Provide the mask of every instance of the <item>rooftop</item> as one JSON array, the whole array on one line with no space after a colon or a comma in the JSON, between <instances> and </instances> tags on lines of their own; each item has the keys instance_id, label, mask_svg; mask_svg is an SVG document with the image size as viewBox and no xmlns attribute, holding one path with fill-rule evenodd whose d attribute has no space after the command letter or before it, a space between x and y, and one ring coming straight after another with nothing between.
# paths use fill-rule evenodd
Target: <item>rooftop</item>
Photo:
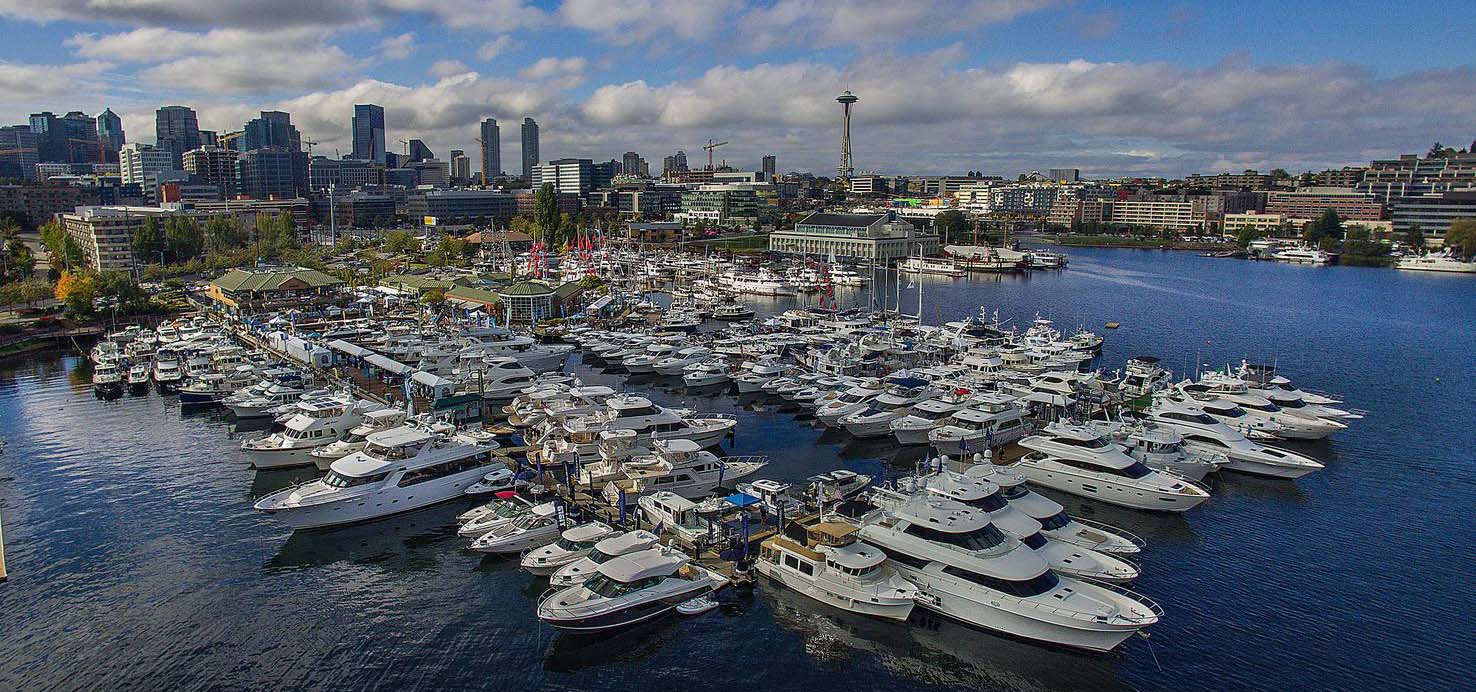
<instances>
[{"instance_id":1,"label":"rooftop","mask_svg":"<svg viewBox=\"0 0 1476 692\"><path fill-rule=\"evenodd\" d=\"M222 290L235 292L240 291L252 292L282 290L295 280L311 288L322 288L340 285L344 283L339 279L317 270L305 268L280 268L282 269L261 270L232 269L211 283Z\"/></svg>"}]
</instances>

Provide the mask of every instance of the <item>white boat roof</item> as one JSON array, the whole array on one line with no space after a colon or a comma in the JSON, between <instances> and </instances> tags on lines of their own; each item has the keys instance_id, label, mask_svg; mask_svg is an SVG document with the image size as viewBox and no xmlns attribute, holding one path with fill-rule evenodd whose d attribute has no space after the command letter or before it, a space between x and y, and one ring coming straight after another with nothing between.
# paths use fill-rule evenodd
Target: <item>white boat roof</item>
<instances>
[{"instance_id":1,"label":"white boat roof","mask_svg":"<svg viewBox=\"0 0 1476 692\"><path fill-rule=\"evenodd\" d=\"M991 495L999 490L999 486L990 480L945 471L939 474L934 474L926 479L927 488L936 493L965 502L977 500Z\"/></svg>"},{"instance_id":2,"label":"white boat roof","mask_svg":"<svg viewBox=\"0 0 1476 692\"><path fill-rule=\"evenodd\" d=\"M402 420L404 417L404 412L399 409L381 409L367 412L364 417L374 424L386 424L393 421Z\"/></svg>"},{"instance_id":3,"label":"white boat roof","mask_svg":"<svg viewBox=\"0 0 1476 692\"><path fill-rule=\"evenodd\" d=\"M640 498L640 501L649 500L661 503L669 507L678 511L684 511L696 507L696 503L673 492L665 490Z\"/></svg>"},{"instance_id":4,"label":"white boat roof","mask_svg":"<svg viewBox=\"0 0 1476 692\"><path fill-rule=\"evenodd\" d=\"M1172 429L1156 425L1139 428L1129 435L1129 439L1137 439L1154 443L1172 443L1182 441L1183 439L1182 435Z\"/></svg>"},{"instance_id":5,"label":"white boat roof","mask_svg":"<svg viewBox=\"0 0 1476 692\"><path fill-rule=\"evenodd\" d=\"M651 442L662 451L670 453L693 453L700 452L702 448L699 444L689 439L681 438L672 438L670 439L656 439Z\"/></svg>"},{"instance_id":6,"label":"white boat roof","mask_svg":"<svg viewBox=\"0 0 1476 692\"><path fill-rule=\"evenodd\" d=\"M612 533L613 529L608 525L602 522L595 521L569 528L562 532L562 538L572 541L581 542L594 540Z\"/></svg>"},{"instance_id":7,"label":"white boat roof","mask_svg":"<svg viewBox=\"0 0 1476 692\"><path fill-rule=\"evenodd\" d=\"M886 560L886 555L880 549L860 541L856 541L851 543L828 549L830 560L841 566L854 569L867 569L882 563Z\"/></svg>"},{"instance_id":8,"label":"white boat roof","mask_svg":"<svg viewBox=\"0 0 1476 692\"><path fill-rule=\"evenodd\" d=\"M1052 437L1058 437L1083 441L1092 441L1101 436L1097 431L1086 426L1065 424L1054 422L1047 425L1043 432Z\"/></svg>"},{"instance_id":9,"label":"white boat roof","mask_svg":"<svg viewBox=\"0 0 1476 692\"><path fill-rule=\"evenodd\" d=\"M955 419L983 423L999 417L1009 411L992 411L972 407L956 411L953 415Z\"/></svg>"},{"instance_id":10,"label":"white boat roof","mask_svg":"<svg viewBox=\"0 0 1476 692\"><path fill-rule=\"evenodd\" d=\"M610 578L623 583L631 583L652 577L667 576L673 573L689 560L686 555L654 548L613 557L600 565L598 569L600 573Z\"/></svg>"},{"instance_id":11,"label":"white boat roof","mask_svg":"<svg viewBox=\"0 0 1476 692\"><path fill-rule=\"evenodd\" d=\"M660 538L653 533L645 530L635 530L602 539L595 546L595 550L610 556L616 556L621 555L639 550L643 550L655 544Z\"/></svg>"},{"instance_id":12,"label":"white boat roof","mask_svg":"<svg viewBox=\"0 0 1476 692\"><path fill-rule=\"evenodd\" d=\"M899 517L916 524L948 533L968 533L982 528L990 523L987 513L969 507L956 501L934 497L918 495L908 500L892 512Z\"/></svg>"},{"instance_id":13,"label":"white boat roof","mask_svg":"<svg viewBox=\"0 0 1476 692\"><path fill-rule=\"evenodd\" d=\"M434 433L418 428L407 426L402 426L395 428L371 434L367 439L368 443L386 447L396 447L421 444L436 437Z\"/></svg>"},{"instance_id":14,"label":"white boat roof","mask_svg":"<svg viewBox=\"0 0 1476 692\"><path fill-rule=\"evenodd\" d=\"M957 408L957 404L947 402L937 399L930 399L920 403L914 408L918 410L940 412L946 412Z\"/></svg>"},{"instance_id":15,"label":"white boat roof","mask_svg":"<svg viewBox=\"0 0 1476 692\"><path fill-rule=\"evenodd\" d=\"M790 489L791 485L770 479L758 479L753 481L749 485L754 489L766 494L780 494L785 492Z\"/></svg>"},{"instance_id":16,"label":"white boat roof","mask_svg":"<svg viewBox=\"0 0 1476 692\"><path fill-rule=\"evenodd\" d=\"M631 396L613 397L606 402L611 409L631 409L652 406L652 402L645 397L630 395Z\"/></svg>"}]
</instances>

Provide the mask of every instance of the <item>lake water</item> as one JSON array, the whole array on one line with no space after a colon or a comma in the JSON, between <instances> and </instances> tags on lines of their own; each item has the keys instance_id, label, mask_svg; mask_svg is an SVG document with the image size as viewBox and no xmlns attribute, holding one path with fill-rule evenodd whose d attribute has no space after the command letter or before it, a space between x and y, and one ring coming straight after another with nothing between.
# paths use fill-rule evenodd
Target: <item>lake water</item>
<instances>
[{"instance_id":1,"label":"lake water","mask_svg":"<svg viewBox=\"0 0 1476 692\"><path fill-rule=\"evenodd\" d=\"M11 581L0 585L0 690L187 689L677 689L934 690L1467 688L1476 669L1471 516L1476 488L1472 394L1476 391L1476 279L1349 267L1300 267L1131 250L1071 250L1068 271L995 279L926 279L923 314L932 323L976 314L981 305L1023 327L1037 312L1069 330L1081 324L1108 337L1101 366L1112 371L1130 355L1156 354L1177 371L1249 359L1273 362L1302 387L1333 390L1369 415L1327 443L1296 445L1328 463L1326 470L1292 483L1227 474L1212 480L1212 501L1182 517L1146 515L1056 495L1072 513L1124 527L1149 540L1135 587L1168 611L1151 636L1096 657L1042 648L926 617L898 624L851 616L774 588L729 595L725 609L693 619L674 617L610 637L569 637L537 623L533 602L546 587L508 562L466 552L453 527L460 502L370 524L296 535L250 508L253 498L303 478L303 472L255 472L237 450L242 434L221 414L183 412L172 397L94 398L80 357L38 356L0 368L0 432L10 443L0 459L0 501ZM632 382L659 400L741 417L730 451L772 455L766 475L793 481L836 466L877 474L909 469L922 455L887 442L857 441L767 406L724 395L692 397L659 382ZM575 362L570 367L593 382L622 382ZM904 309L914 310L916 288L904 284ZM789 303L760 301L770 311Z\"/></svg>"}]
</instances>

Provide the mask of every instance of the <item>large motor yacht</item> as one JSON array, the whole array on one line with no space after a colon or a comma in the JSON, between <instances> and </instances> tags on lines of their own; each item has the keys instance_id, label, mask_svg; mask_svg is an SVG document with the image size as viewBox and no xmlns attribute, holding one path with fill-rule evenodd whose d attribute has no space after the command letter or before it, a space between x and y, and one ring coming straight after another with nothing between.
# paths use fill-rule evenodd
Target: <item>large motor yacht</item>
<instances>
[{"instance_id":1,"label":"large motor yacht","mask_svg":"<svg viewBox=\"0 0 1476 692\"><path fill-rule=\"evenodd\" d=\"M509 357L536 373L559 370L575 348L570 344L543 344L528 336L518 335L504 328L493 327L468 331L461 334L472 344L461 354L464 362L467 356L492 358Z\"/></svg>"},{"instance_id":2,"label":"large motor yacht","mask_svg":"<svg viewBox=\"0 0 1476 692\"><path fill-rule=\"evenodd\" d=\"M952 414L968 405L969 399L963 396L949 396L926 400L911 408L905 416L893 420L889 425L890 431L900 444L909 445L921 445L929 443L929 435L933 430L943 426Z\"/></svg>"},{"instance_id":3,"label":"large motor yacht","mask_svg":"<svg viewBox=\"0 0 1476 692\"><path fill-rule=\"evenodd\" d=\"M661 491L669 491L690 499L703 498L724 483L730 484L751 476L767 465L768 457L754 456L720 458L687 440L653 440L651 454L634 456L615 462L616 475L612 478L597 475L608 470L592 465L583 476L592 482L607 481L603 490L604 497L612 504L618 504L623 496L625 504L633 504L642 496Z\"/></svg>"},{"instance_id":4,"label":"large motor yacht","mask_svg":"<svg viewBox=\"0 0 1476 692\"><path fill-rule=\"evenodd\" d=\"M402 427L370 435L364 450L335 461L325 477L267 495L256 502L255 507L298 529L312 528L363 521L417 509L462 496L465 489L478 481L496 461L489 446L462 443L419 428Z\"/></svg>"},{"instance_id":5,"label":"large motor yacht","mask_svg":"<svg viewBox=\"0 0 1476 692\"><path fill-rule=\"evenodd\" d=\"M1011 443L1020 439L1027 430L1024 414L1013 398L1002 394L987 393L975 396L972 405L957 411L941 421L941 425L928 431L928 441L942 454L952 456L964 456L973 451L987 449Z\"/></svg>"},{"instance_id":6,"label":"large motor yacht","mask_svg":"<svg viewBox=\"0 0 1476 692\"><path fill-rule=\"evenodd\" d=\"M1057 575L1037 552L993 526L986 513L943 498L917 496L894 508L875 510L860 520L860 539L880 548L901 576L916 585L927 598L918 601L919 606L970 624L1033 640L1094 651L1109 651L1127 638L1158 621L1163 611L1147 598L1121 588Z\"/></svg>"},{"instance_id":7,"label":"large motor yacht","mask_svg":"<svg viewBox=\"0 0 1476 692\"><path fill-rule=\"evenodd\" d=\"M1213 454L1187 447L1181 434L1169 428L1151 423L1126 424L1115 422L1095 421L1090 424L1098 431L1109 436L1121 446L1126 454L1156 470L1170 472L1199 483L1208 475L1228 463L1228 458L1223 454Z\"/></svg>"},{"instance_id":8,"label":"large motor yacht","mask_svg":"<svg viewBox=\"0 0 1476 692\"><path fill-rule=\"evenodd\" d=\"M279 384L271 384L265 390L226 397L221 403L230 410L237 419L245 419L265 417L269 415L269 410L282 405L296 402L303 397L304 392L302 388Z\"/></svg>"},{"instance_id":9,"label":"large motor yacht","mask_svg":"<svg viewBox=\"0 0 1476 692\"><path fill-rule=\"evenodd\" d=\"M1165 400L1159 402L1145 412L1147 420L1180 432L1188 446L1211 453L1224 454L1230 461L1224 468L1249 474L1288 479L1294 479L1323 468L1322 464L1307 456L1286 450L1267 446L1251 441L1243 434L1211 416L1198 406Z\"/></svg>"},{"instance_id":10,"label":"large motor yacht","mask_svg":"<svg viewBox=\"0 0 1476 692\"><path fill-rule=\"evenodd\" d=\"M539 602L537 613L540 620L560 629L590 632L609 630L631 625L661 616L687 601L709 593L727 583L723 577L695 563L686 554L667 548L653 548L611 558L598 566L597 572L582 584L555 591Z\"/></svg>"},{"instance_id":11,"label":"large motor yacht","mask_svg":"<svg viewBox=\"0 0 1476 692\"><path fill-rule=\"evenodd\" d=\"M468 393L479 393L487 402L507 402L515 398L534 381L536 373L514 358L503 356L498 357L487 357L482 360L465 364L459 374L461 382L460 389Z\"/></svg>"},{"instance_id":12,"label":"large motor yacht","mask_svg":"<svg viewBox=\"0 0 1476 692\"><path fill-rule=\"evenodd\" d=\"M361 423L365 409L372 404L355 400L350 396L343 395L330 398L298 402L296 412L286 422L283 429L264 438L243 441L241 448L252 466L259 469L282 468L315 463L310 453L337 441Z\"/></svg>"},{"instance_id":13,"label":"large motor yacht","mask_svg":"<svg viewBox=\"0 0 1476 692\"><path fill-rule=\"evenodd\" d=\"M719 414L699 414L685 415L681 412L656 405L646 398L638 396L618 396L605 400L605 411L563 421L559 426L566 438L577 450L581 461L593 460L598 454L596 438L599 432L609 430L633 430L639 440L688 440L703 448L715 446L738 425L735 417Z\"/></svg>"},{"instance_id":14,"label":"large motor yacht","mask_svg":"<svg viewBox=\"0 0 1476 692\"><path fill-rule=\"evenodd\" d=\"M1147 546L1142 539L1118 527L1070 516L1062 505L1030 489L1023 474L1016 470L993 465L986 460L980 461L985 455L976 454L972 464L962 466L958 471L970 478L989 480L999 486L1010 507L1016 508L1041 524L1041 531L1045 536L1074 545L1113 555L1131 555L1139 553Z\"/></svg>"},{"instance_id":15,"label":"large motor yacht","mask_svg":"<svg viewBox=\"0 0 1476 692\"><path fill-rule=\"evenodd\" d=\"M1015 464L1033 484L1121 506L1152 511L1181 512L1194 508L1210 497L1206 490L1182 477L1153 469L1125 453L1120 447L1093 429L1084 426L1050 423L1040 433L1021 439L1020 445L1031 450Z\"/></svg>"},{"instance_id":16,"label":"large motor yacht","mask_svg":"<svg viewBox=\"0 0 1476 692\"><path fill-rule=\"evenodd\" d=\"M821 521L807 526L791 522L784 533L766 539L761 545L759 558L753 566L761 575L822 603L847 611L905 621L921 596L915 585L897 575L896 569L887 563L887 555L879 549L855 539L858 529L854 524L837 521Z\"/></svg>"},{"instance_id":17,"label":"large motor yacht","mask_svg":"<svg viewBox=\"0 0 1476 692\"><path fill-rule=\"evenodd\" d=\"M322 471L327 471L333 461L360 451L366 446L368 437L372 434L398 427L404 423L405 414L403 410L397 408L367 411L358 425L350 429L343 437L326 445L312 449L309 454L316 466Z\"/></svg>"}]
</instances>

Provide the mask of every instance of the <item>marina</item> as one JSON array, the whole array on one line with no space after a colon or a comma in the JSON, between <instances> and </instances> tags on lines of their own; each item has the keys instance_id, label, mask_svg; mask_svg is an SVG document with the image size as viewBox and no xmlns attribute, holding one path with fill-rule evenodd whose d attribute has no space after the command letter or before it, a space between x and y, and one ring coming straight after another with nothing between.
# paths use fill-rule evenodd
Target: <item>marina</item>
<instances>
[{"instance_id":1,"label":"marina","mask_svg":"<svg viewBox=\"0 0 1476 692\"><path fill-rule=\"evenodd\" d=\"M471 327L432 332L349 328L296 344L240 322L184 323L177 330L231 331L203 360L180 348L174 367L151 361L152 385L136 387L128 342L81 356L39 356L11 367L3 406L36 414L7 418L0 494L16 576L0 590L0 603L25 615L70 602L72 622L146 587L144 601L120 607L125 628L141 627L147 604L166 604L167 627L111 672L91 652L72 662L22 659L9 681L19 686L66 671L79 685L165 674L174 686L207 685L211 652L200 648L166 672L156 655L191 630L199 643L294 654L268 666L232 671L231 685L395 684L428 673L445 686L469 685L493 665L509 686L578 686L599 675L678 683L695 668L712 683L844 688L881 676L917 688L1174 689L1211 671L1229 687L1273 689L1285 675L1319 675L1307 687L1400 682L1438 652L1400 646L1436 630L1470 633L1461 607L1381 593L1375 605L1351 606L1348 595L1431 568L1438 545L1415 545L1409 561L1372 560L1360 523L1386 523L1440 502L1453 485L1415 483L1409 473L1470 474L1457 460L1470 441L1411 439L1409 400L1431 397L1435 425L1452 425L1473 370L1424 371L1459 359L1472 297L1441 277L1337 267L1342 291L1314 290L1295 264L1258 263L1246 269L1187 254L1151 264L1132 251L1072 250L1068 270L1006 275L853 271L867 287L838 286L797 273L714 274L713 283L651 297L650 318L546 329L542 341L504 335L463 343ZM718 287L738 293L687 332L661 326ZM56 633L57 624L0 636L0 653L13 661ZM1381 625L1359 654L1332 651L1357 621ZM372 647L385 668L335 667L345 645ZM72 574L86 561L89 593L58 593L40 581ZM284 624L284 643L268 642L250 626L291 612L313 614ZM1214 274L1231 271L1275 277L1228 292ZM379 484L410 493L378 496L379 510L355 500ZM1407 374L1408 358L1369 349L1373 344L1427 355ZM590 582L556 578L581 562ZM600 644L577 632L622 630ZM1278 633L1252 635L1274 611ZM338 449L319 479L319 450ZM376 624L406 621L390 635ZM752 681L754 660L771 664Z\"/></svg>"}]
</instances>

